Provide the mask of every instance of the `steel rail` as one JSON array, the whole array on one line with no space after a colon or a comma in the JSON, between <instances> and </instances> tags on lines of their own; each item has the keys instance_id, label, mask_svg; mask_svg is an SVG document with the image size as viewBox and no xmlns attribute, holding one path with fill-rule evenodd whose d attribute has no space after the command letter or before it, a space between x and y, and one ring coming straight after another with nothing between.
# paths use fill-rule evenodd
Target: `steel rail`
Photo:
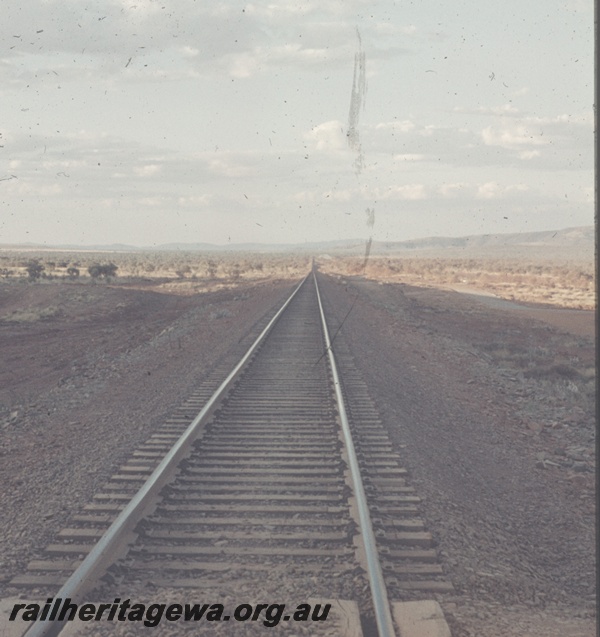
<instances>
[{"instance_id":1,"label":"steel rail","mask_svg":"<svg viewBox=\"0 0 600 637\"><path fill-rule=\"evenodd\" d=\"M315 272L313 268L313 274L321 317L326 348L329 359L338 407L340 421L347 453L362 536L368 576L374 608L379 637L396 637L387 591L376 547L376 542L356 454L342 395L340 379L338 373L320 294Z\"/></svg>"},{"instance_id":2,"label":"steel rail","mask_svg":"<svg viewBox=\"0 0 600 637\"><path fill-rule=\"evenodd\" d=\"M121 543L132 532L133 528L144 515L152 500L169 480L171 473L187 453L206 420L227 392L232 384L286 308L310 275L310 271L299 284L261 333L233 370L222 383L154 471L100 539L94 547L57 593L54 599L63 599L70 598L74 601L80 601L83 595L87 593L91 582L95 582L101 574L114 560L114 554ZM36 621L26 632L27 637L57 637L67 620L62 621L45 619Z\"/></svg>"}]
</instances>

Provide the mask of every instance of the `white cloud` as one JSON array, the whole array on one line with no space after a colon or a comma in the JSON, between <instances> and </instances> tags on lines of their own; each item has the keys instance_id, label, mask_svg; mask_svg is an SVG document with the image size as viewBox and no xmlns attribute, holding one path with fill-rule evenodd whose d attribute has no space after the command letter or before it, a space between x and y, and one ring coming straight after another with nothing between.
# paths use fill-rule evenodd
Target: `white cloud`
<instances>
[{"instance_id":1,"label":"white cloud","mask_svg":"<svg viewBox=\"0 0 600 637\"><path fill-rule=\"evenodd\" d=\"M63 192L63 188L59 184L55 183L55 184L46 185L39 188L39 194L42 196L54 196L59 195Z\"/></svg>"},{"instance_id":2,"label":"white cloud","mask_svg":"<svg viewBox=\"0 0 600 637\"><path fill-rule=\"evenodd\" d=\"M198 56L199 54L199 49L197 49L197 48L188 45L184 46L179 49L182 55L183 56L189 58L194 58Z\"/></svg>"},{"instance_id":3,"label":"white cloud","mask_svg":"<svg viewBox=\"0 0 600 637\"><path fill-rule=\"evenodd\" d=\"M63 187L58 183L38 180L32 180L8 179L2 183L3 194L11 194L23 197L54 197L63 194Z\"/></svg>"},{"instance_id":4,"label":"white cloud","mask_svg":"<svg viewBox=\"0 0 600 637\"><path fill-rule=\"evenodd\" d=\"M505 188L505 192L507 193L514 192L525 192L529 191L530 187L525 184L513 184L515 185L510 185Z\"/></svg>"},{"instance_id":5,"label":"white cloud","mask_svg":"<svg viewBox=\"0 0 600 637\"><path fill-rule=\"evenodd\" d=\"M77 160L75 159L68 160L60 159L55 159L51 160L46 160L41 163L42 167L50 171L59 171L71 170L80 168L84 167L88 165L88 161L84 159Z\"/></svg>"},{"instance_id":6,"label":"white cloud","mask_svg":"<svg viewBox=\"0 0 600 637\"><path fill-rule=\"evenodd\" d=\"M410 120L406 120L400 121L394 120L394 121L378 123L375 127L375 130L389 130L403 132L408 132L412 131L416 128L416 124Z\"/></svg>"},{"instance_id":7,"label":"white cloud","mask_svg":"<svg viewBox=\"0 0 600 637\"><path fill-rule=\"evenodd\" d=\"M230 56L229 69L229 74L235 78L248 78L255 74L260 68L260 64L258 58L254 55L248 52L238 54Z\"/></svg>"},{"instance_id":8,"label":"white cloud","mask_svg":"<svg viewBox=\"0 0 600 637\"><path fill-rule=\"evenodd\" d=\"M60 81L78 81L86 79L96 84L112 78L122 81L150 81L157 78L173 80L180 77L220 75L224 68L234 78L249 78L260 72L287 66L321 70L325 64L339 66L352 60L356 47L356 11L369 6L363 0L286 2L259 4L236 2L182 2L174 0L168 4L152 0L112 0L94 5L68 0L30 0L26 6L16 0L8 0L8 11L0 25L0 39L15 43L0 62L0 81L3 88ZM408 37L415 31L414 25L385 27L380 20L379 29L370 23L362 27L362 35L370 60L385 59L399 50L398 34L385 35L390 29ZM50 26L43 29L32 28L31 15L36 15L36 24ZM65 29L57 25L69 25L68 38ZM14 33L23 34L13 40Z\"/></svg>"},{"instance_id":9,"label":"white cloud","mask_svg":"<svg viewBox=\"0 0 600 637\"><path fill-rule=\"evenodd\" d=\"M540 151L536 150L533 150L529 151L523 151L519 153L519 158L525 160L529 160L540 156L541 155Z\"/></svg>"},{"instance_id":10,"label":"white cloud","mask_svg":"<svg viewBox=\"0 0 600 637\"><path fill-rule=\"evenodd\" d=\"M414 24L408 25L399 25L386 21L379 21L372 26L373 30L378 34L386 36L413 35L417 32L417 28Z\"/></svg>"},{"instance_id":11,"label":"white cloud","mask_svg":"<svg viewBox=\"0 0 600 637\"><path fill-rule=\"evenodd\" d=\"M437 129L441 128L440 127L432 124L431 124L424 126L420 131L419 129L419 134L423 136L424 137L431 137Z\"/></svg>"},{"instance_id":12,"label":"white cloud","mask_svg":"<svg viewBox=\"0 0 600 637\"><path fill-rule=\"evenodd\" d=\"M316 199L316 194L314 191L310 191L302 190L304 191L299 191L293 194L290 198L293 201L300 204L314 203Z\"/></svg>"},{"instance_id":13,"label":"white cloud","mask_svg":"<svg viewBox=\"0 0 600 637\"><path fill-rule=\"evenodd\" d=\"M244 164L231 158L222 157L224 158L215 158L209 160L209 169L212 174L225 177L231 177L235 178L248 177L256 174L257 170L253 164L251 158L248 158L248 163Z\"/></svg>"},{"instance_id":14,"label":"white cloud","mask_svg":"<svg viewBox=\"0 0 600 637\"><path fill-rule=\"evenodd\" d=\"M496 198L500 195L501 191L500 185L496 182L488 182L483 184L478 187L477 194L478 197L484 199L491 199Z\"/></svg>"},{"instance_id":15,"label":"white cloud","mask_svg":"<svg viewBox=\"0 0 600 637\"><path fill-rule=\"evenodd\" d=\"M329 199L339 202L348 202L353 200L356 196L356 189L347 189L341 190L327 191L323 193L323 199Z\"/></svg>"},{"instance_id":16,"label":"white cloud","mask_svg":"<svg viewBox=\"0 0 600 637\"><path fill-rule=\"evenodd\" d=\"M305 133L304 138L312 143L317 151L324 151L326 152L346 150L348 146L347 136L344 130L344 125L338 120L330 120L314 127L309 132Z\"/></svg>"},{"instance_id":17,"label":"white cloud","mask_svg":"<svg viewBox=\"0 0 600 637\"><path fill-rule=\"evenodd\" d=\"M484 115L503 116L516 116L521 112L509 102L500 106L494 106L488 107L484 106L480 106L474 109L469 107L459 106L455 106L453 109L454 112L466 114Z\"/></svg>"},{"instance_id":18,"label":"white cloud","mask_svg":"<svg viewBox=\"0 0 600 637\"><path fill-rule=\"evenodd\" d=\"M277 19L302 16L315 11L316 7L309 2L300 3L296 2L270 2L269 4L257 5L250 3L246 5L244 11L250 15L256 15L270 20Z\"/></svg>"},{"instance_id":19,"label":"white cloud","mask_svg":"<svg viewBox=\"0 0 600 637\"><path fill-rule=\"evenodd\" d=\"M479 185L477 189L476 197L482 199L496 199L505 197L512 193L521 193L526 192L530 189L526 184L514 184L505 186L501 186L496 180Z\"/></svg>"},{"instance_id":20,"label":"white cloud","mask_svg":"<svg viewBox=\"0 0 600 637\"><path fill-rule=\"evenodd\" d=\"M140 18L146 18L150 15L158 13L163 9L160 3L155 0L118 0L118 4L122 5L122 10L130 12Z\"/></svg>"},{"instance_id":21,"label":"white cloud","mask_svg":"<svg viewBox=\"0 0 600 637\"><path fill-rule=\"evenodd\" d=\"M509 149L519 148L525 145L543 145L545 142L540 135L538 131L534 131L524 125L520 125L509 126L501 128L496 128L492 126L486 128L481 131L481 136L484 144L491 146L498 146Z\"/></svg>"},{"instance_id":22,"label":"white cloud","mask_svg":"<svg viewBox=\"0 0 600 637\"><path fill-rule=\"evenodd\" d=\"M502 117L499 124L486 127L479 133L484 145L493 148L503 148L509 151L516 151L505 157L506 162L511 158L523 161L540 160L535 163L541 167L559 169L567 168L571 170L582 169L587 163L591 168L593 141L593 119L587 110L577 114L562 114L551 116L535 116L519 117L509 121Z\"/></svg>"},{"instance_id":23,"label":"white cloud","mask_svg":"<svg viewBox=\"0 0 600 637\"><path fill-rule=\"evenodd\" d=\"M331 46L325 41L321 41L322 46L309 47L297 43L273 44L269 46L259 46L253 47L243 52L229 55L224 58L228 73L235 78L248 78L260 73L264 73L269 70L290 67L295 67L307 70L319 71L327 66L344 64L353 58L353 49L347 42L338 46Z\"/></svg>"},{"instance_id":24,"label":"white cloud","mask_svg":"<svg viewBox=\"0 0 600 637\"><path fill-rule=\"evenodd\" d=\"M404 154L398 154L393 156L393 161L412 161L410 162L422 161L425 159L425 155L421 154L409 153Z\"/></svg>"},{"instance_id":25,"label":"white cloud","mask_svg":"<svg viewBox=\"0 0 600 637\"><path fill-rule=\"evenodd\" d=\"M158 207L164 205L164 198L157 196L152 197L146 197L138 198L137 201L138 204L144 207Z\"/></svg>"},{"instance_id":26,"label":"white cloud","mask_svg":"<svg viewBox=\"0 0 600 637\"><path fill-rule=\"evenodd\" d=\"M266 4L255 4L253 3L245 4L245 11L251 15L257 15L268 18L272 20L285 20L318 15L328 15L334 17L339 17L347 15L355 15L356 10L369 6L369 0L305 0L300 3L295 0L280 0L277 2L270 2Z\"/></svg>"},{"instance_id":27,"label":"white cloud","mask_svg":"<svg viewBox=\"0 0 600 637\"><path fill-rule=\"evenodd\" d=\"M463 192L467 187L468 189L468 184L461 182L457 182L455 183L444 184L438 188L441 195L445 198L452 198L456 197L459 193Z\"/></svg>"},{"instance_id":28,"label":"white cloud","mask_svg":"<svg viewBox=\"0 0 600 637\"><path fill-rule=\"evenodd\" d=\"M395 186L390 186L386 191L382 191L380 195L376 198L386 200L386 199L411 200L421 200L427 197L425 185L421 184L407 184L409 185Z\"/></svg>"},{"instance_id":29,"label":"white cloud","mask_svg":"<svg viewBox=\"0 0 600 637\"><path fill-rule=\"evenodd\" d=\"M148 164L146 165L133 167L133 171L137 176L142 177L150 177L155 175L160 172L161 166L157 164Z\"/></svg>"},{"instance_id":30,"label":"white cloud","mask_svg":"<svg viewBox=\"0 0 600 637\"><path fill-rule=\"evenodd\" d=\"M532 24L517 24L501 38L487 37L495 8L483 6L465 22L453 12L449 21L415 4L405 6L391 0L267 0L213 0L96 0L5 0L0 37L6 44L0 63L0 88L3 110L1 145L4 164L0 178L18 177L0 183L5 207L10 209L13 238L35 224L43 240L80 232L64 221L68 212L90 234L141 240L125 217L143 216L146 236L189 236L189 219L208 235L245 241L249 210L279 221L276 229L259 226L251 229L284 241L306 221L305 234L317 237L346 231L355 218L364 232L364 209L377 208L377 231L396 232L388 223L397 210L407 210L398 232L449 231L462 216L473 215L484 233L500 206L511 219L548 215L539 224L593 218L593 122L590 59L592 36L563 12L550 12L537 32ZM346 135L353 62L360 45L365 54L369 89L360 127L364 167L358 178ZM110 224L95 224L95 219L107 217L106 201L115 209ZM427 39L441 22L448 39ZM533 64L522 64L525 48L532 52ZM564 27L568 35L556 41L551 35ZM177 218L164 223L165 215L175 209ZM472 61L466 73L463 60Z\"/></svg>"},{"instance_id":31,"label":"white cloud","mask_svg":"<svg viewBox=\"0 0 600 637\"><path fill-rule=\"evenodd\" d=\"M184 207L203 207L209 205L211 200L210 195L204 195L180 197L177 199L179 206Z\"/></svg>"}]
</instances>

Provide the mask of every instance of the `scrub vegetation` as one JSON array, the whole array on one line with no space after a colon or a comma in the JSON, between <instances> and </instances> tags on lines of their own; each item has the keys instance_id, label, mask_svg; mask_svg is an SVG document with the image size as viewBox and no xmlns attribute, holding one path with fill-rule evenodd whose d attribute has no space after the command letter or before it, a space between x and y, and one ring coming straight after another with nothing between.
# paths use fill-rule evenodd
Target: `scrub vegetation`
<instances>
[{"instance_id":1,"label":"scrub vegetation","mask_svg":"<svg viewBox=\"0 0 600 637\"><path fill-rule=\"evenodd\" d=\"M482 258L370 257L366 264L364 258L342 257L324 261L321 270L332 274L351 275L363 275L368 279L396 283L400 282L412 285L476 290L488 292L502 298L519 302L528 302L580 309L593 309L595 305L595 278L593 261L571 261Z\"/></svg>"},{"instance_id":2,"label":"scrub vegetation","mask_svg":"<svg viewBox=\"0 0 600 637\"><path fill-rule=\"evenodd\" d=\"M105 281L113 283L117 280L128 283L147 282L167 284L171 287L177 283L181 289L194 288L193 284L223 283L229 285L249 281L295 278L305 275L310 265L310 258L306 256L239 253L226 253L210 254L194 252L112 252L108 253L79 251L67 252L49 252L1 251L0 256L0 277L7 281L38 282L42 283L54 280L89 282Z\"/></svg>"}]
</instances>

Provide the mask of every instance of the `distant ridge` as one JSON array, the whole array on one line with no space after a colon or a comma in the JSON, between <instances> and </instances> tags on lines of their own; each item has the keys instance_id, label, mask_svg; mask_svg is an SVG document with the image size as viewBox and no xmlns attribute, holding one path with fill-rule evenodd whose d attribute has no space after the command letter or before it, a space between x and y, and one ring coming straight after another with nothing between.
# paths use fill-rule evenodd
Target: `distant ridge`
<instances>
[{"instance_id":1,"label":"distant ridge","mask_svg":"<svg viewBox=\"0 0 600 637\"><path fill-rule=\"evenodd\" d=\"M473 235L458 237L429 237L411 240L392 242L372 241L370 255L405 255L421 251L427 252L436 251L447 252L492 250L498 252L504 249L561 249L582 250L582 256L593 254L595 242L595 226L585 226L537 232ZM93 245L48 245L30 243L24 244L0 244L0 249L9 250L42 250L118 252L151 252L160 251L225 253L238 252L281 253L301 253L343 255L359 255L365 252L366 239L355 239L291 244L276 244L244 243L221 245L206 243L172 243L140 247L123 244Z\"/></svg>"},{"instance_id":2,"label":"distant ridge","mask_svg":"<svg viewBox=\"0 0 600 637\"><path fill-rule=\"evenodd\" d=\"M557 230L522 233L506 233L475 235L460 237L433 237L397 242L374 242L371 252L376 249L381 252L393 252L399 250L412 250L460 248L468 249L474 248L518 246L529 246L548 247L552 246L587 247L594 245L595 237L595 228L591 226L585 226Z\"/></svg>"}]
</instances>

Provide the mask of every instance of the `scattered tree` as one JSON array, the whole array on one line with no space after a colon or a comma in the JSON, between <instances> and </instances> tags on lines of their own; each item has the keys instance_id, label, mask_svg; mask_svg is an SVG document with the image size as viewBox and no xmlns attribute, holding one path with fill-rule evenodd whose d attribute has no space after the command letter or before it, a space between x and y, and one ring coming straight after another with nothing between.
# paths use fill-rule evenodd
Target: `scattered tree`
<instances>
[{"instance_id":1,"label":"scattered tree","mask_svg":"<svg viewBox=\"0 0 600 637\"><path fill-rule=\"evenodd\" d=\"M233 280L238 280L241 276L241 269L238 263L235 263L229 268L228 272L230 276Z\"/></svg>"},{"instance_id":2,"label":"scattered tree","mask_svg":"<svg viewBox=\"0 0 600 637\"><path fill-rule=\"evenodd\" d=\"M25 268L28 274L30 280L34 281L39 279L44 271L46 267L37 260L29 260L26 265Z\"/></svg>"},{"instance_id":3,"label":"scattered tree","mask_svg":"<svg viewBox=\"0 0 600 637\"><path fill-rule=\"evenodd\" d=\"M218 268L217 263L213 260L208 260L206 265L208 277L213 280L216 277Z\"/></svg>"},{"instance_id":4,"label":"scattered tree","mask_svg":"<svg viewBox=\"0 0 600 637\"><path fill-rule=\"evenodd\" d=\"M88 267L88 272L93 279L103 278L108 279L113 276L115 276L118 268L114 263L110 263L108 264L93 264Z\"/></svg>"},{"instance_id":5,"label":"scattered tree","mask_svg":"<svg viewBox=\"0 0 600 637\"><path fill-rule=\"evenodd\" d=\"M190 266L186 264L177 269L175 273L177 274L178 278L182 279L186 277L184 276L192 271Z\"/></svg>"}]
</instances>

